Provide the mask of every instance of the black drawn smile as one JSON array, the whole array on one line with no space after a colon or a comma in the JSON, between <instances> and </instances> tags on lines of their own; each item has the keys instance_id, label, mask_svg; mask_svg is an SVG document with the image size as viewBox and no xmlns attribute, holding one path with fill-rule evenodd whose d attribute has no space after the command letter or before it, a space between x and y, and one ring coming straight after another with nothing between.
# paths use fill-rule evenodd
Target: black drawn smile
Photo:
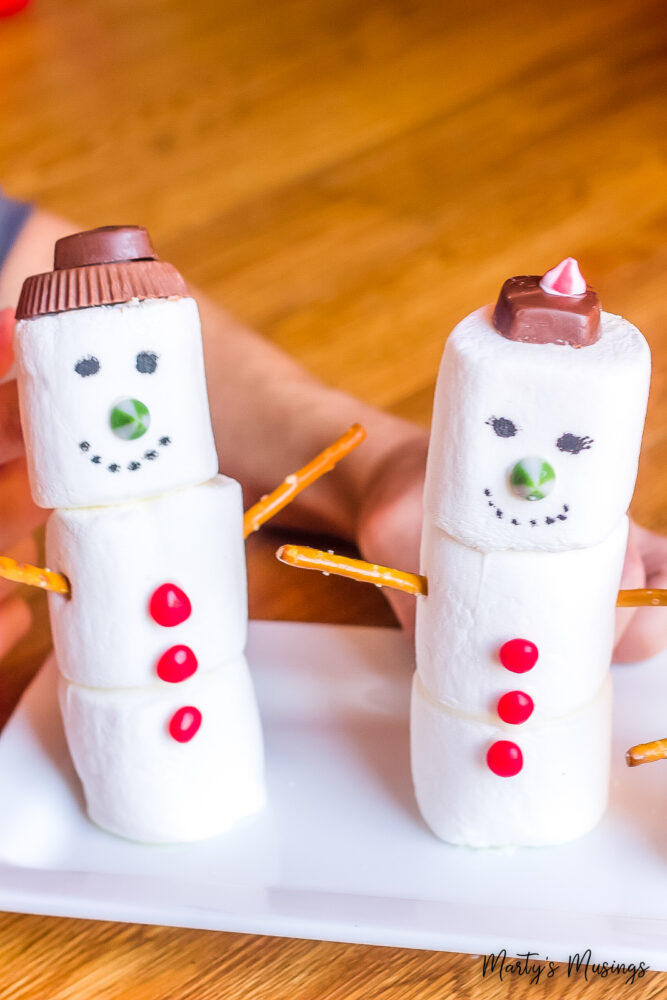
<instances>
[{"instance_id":1,"label":"black drawn smile","mask_svg":"<svg viewBox=\"0 0 667 1000\"><path fill-rule=\"evenodd\" d=\"M515 526L522 526L522 523L535 527L539 523L543 523L550 526L558 522L562 522L568 520L569 509L569 505L563 504L560 513L544 517L541 521L537 518L522 522L515 518L510 519L510 523ZM491 499L493 495L491 490L487 488L483 491L487 501L487 505L495 510L495 515L499 520L505 517L503 510Z\"/></svg>"},{"instance_id":2,"label":"black drawn smile","mask_svg":"<svg viewBox=\"0 0 667 1000\"><path fill-rule=\"evenodd\" d=\"M145 451L142 457L142 461L134 460L131 461L124 466L119 463L115 462L106 465L106 469L111 473L118 473L124 468L128 471L136 471L140 469L143 461L150 462L154 461L160 457L160 451L155 449ZM97 454L90 455L91 445L89 441L82 441L79 445L80 452L85 455L89 455L91 463L102 466L104 463L101 455ZM159 437L158 443L158 447L163 448L171 445L171 438L167 436Z\"/></svg>"}]
</instances>

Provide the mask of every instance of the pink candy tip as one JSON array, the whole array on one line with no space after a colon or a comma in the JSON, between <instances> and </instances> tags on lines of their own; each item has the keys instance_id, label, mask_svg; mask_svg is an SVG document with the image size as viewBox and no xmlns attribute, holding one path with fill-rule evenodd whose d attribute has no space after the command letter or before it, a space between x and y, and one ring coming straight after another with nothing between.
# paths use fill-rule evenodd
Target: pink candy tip
<instances>
[{"instance_id":1,"label":"pink candy tip","mask_svg":"<svg viewBox=\"0 0 667 1000\"><path fill-rule=\"evenodd\" d=\"M565 296L583 295L586 291L586 282L581 274L578 263L573 257L567 257L555 267L545 273L540 282L541 289L550 294Z\"/></svg>"}]
</instances>

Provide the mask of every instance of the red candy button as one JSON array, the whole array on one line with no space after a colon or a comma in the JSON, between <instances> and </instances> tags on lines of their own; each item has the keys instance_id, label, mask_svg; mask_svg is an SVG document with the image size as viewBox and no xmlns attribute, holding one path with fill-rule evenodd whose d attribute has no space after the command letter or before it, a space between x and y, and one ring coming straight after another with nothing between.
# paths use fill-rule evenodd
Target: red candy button
<instances>
[{"instance_id":1,"label":"red candy button","mask_svg":"<svg viewBox=\"0 0 667 1000\"><path fill-rule=\"evenodd\" d=\"M495 774L502 777L513 777L521 771L523 764L523 759L521 751L518 745L510 741L500 740L492 744L487 753L487 763L491 771Z\"/></svg>"},{"instance_id":2,"label":"red candy button","mask_svg":"<svg viewBox=\"0 0 667 1000\"><path fill-rule=\"evenodd\" d=\"M534 709L534 703L531 697L527 693L517 690L505 693L499 700L497 706L497 711L499 716L504 722L512 724L519 724L525 722L530 716Z\"/></svg>"},{"instance_id":3,"label":"red candy button","mask_svg":"<svg viewBox=\"0 0 667 1000\"><path fill-rule=\"evenodd\" d=\"M537 646L529 640L517 638L503 644L499 652L500 661L505 668L516 673L526 672L534 667L538 659L539 654Z\"/></svg>"},{"instance_id":4,"label":"red candy button","mask_svg":"<svg viewBox=\"0 0 667 1000\"><path fill-rule=\"evenodd\" d=\"M164 682L177 683L184 681L195 673L198 667L198 661L192 650L187 645L177 645L169 648L158 661L156 669L158 675Z\"/></svg>"},{"instance_id":5,"label":"red candy button","mask_svg":"<svg viewBox=\"0 0 667 1000\"><path fill-rule=\"evenodd\" d=\"M169 723L169 733L174 740L180 743L185 743L191 740L196 734L200 727L202 720L202 714L196 707L186 706L177 710L172 717Z\"/></svg>"},{"instance_id":6,"label":"red candy button","mask_svg":"<svg viewBox=\"0 0 667 1000\"><path fill-rule=\"evenodd\" d=\"M190 600L183 590L171 583L165 583L155 590L150 600L149 610L151 616L156 623L165 627L177 626L189 618L192 610Z\"/></svg>"}]
</instances>

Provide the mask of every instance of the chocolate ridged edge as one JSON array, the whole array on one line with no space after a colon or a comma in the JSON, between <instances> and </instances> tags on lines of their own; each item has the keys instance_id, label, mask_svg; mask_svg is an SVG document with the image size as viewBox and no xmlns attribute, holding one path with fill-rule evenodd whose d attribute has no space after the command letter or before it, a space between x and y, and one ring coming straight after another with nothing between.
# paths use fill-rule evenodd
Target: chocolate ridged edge
<instances>
[{"instance_id":1,"label":"chocolate ridged edge","mask_svg":"<svg viewBox=\"0 0 667 1000\"><path fill-rule=\"evenodd\" d=\"M117 304L137 299L183 297L189 294L186 282L173 265L155 260L140 260L129 262L109 263L54 271L29 277L24 283L16 311L16 319L27 319L35 316L103 305Z\"/></svg>"}]
</instances>

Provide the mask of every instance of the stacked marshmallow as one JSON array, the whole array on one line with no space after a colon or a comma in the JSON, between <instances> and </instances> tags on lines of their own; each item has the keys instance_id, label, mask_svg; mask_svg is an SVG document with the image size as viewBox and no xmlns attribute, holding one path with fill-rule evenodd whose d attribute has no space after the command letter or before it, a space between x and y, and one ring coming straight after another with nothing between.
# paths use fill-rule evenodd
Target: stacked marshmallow
<instances>
[{"instance_id":1,"label":"stacked marshmallow","mask_svg":"<svg viewBox=\"0 0 667 1000\"><path fill-rule=\"evenodd\" d=\"M16 333L19 387L33 497L39 505L56 508L47 523L47 562L71 582L71 598L51 594L49 600L62 713L71 756L82 782L90 818L110 832L153 844L193 840L217 834L265 802L262 739L256 704L244 654L247 617L241 490L237 482L219 475L207 401L199 319L195 301L167 286L164 294L126 299L126 290L110 292L124 301L100 302L102 278L54 313L49 303L25 306ZM126 239L129 228L83 234L85 253L102 241L107 261L83 260L67 261L69 273L104 269L109 260L119 261L119 233ZM132 282L134 261L147 251L121 261Z\"/></svg>"},{"instance_id":2,"label":"stacked marshmallow","mask_svg":"<svg viewBox=\"0 0 667 1000\"><path fill-rule=\"evenodd\" d=\"M480 309L461 322L448 338L438 378L425 490L421 572L428 578L428 596L418 601L416 646L417 668L413 686L411 731L413 776L419 805L426 822L443 840L477 847L552 844L575 838L593 827L604 811L608 789L611 711L609 668L613 644L615 604L627 540L627 509L634 486L648 391L650 360L648 348L638 329L619 317L603 313L594 336L577 343L557 335L562 326L560 315L549 318L550 297L565 293L542 282L540 335L508 329L498 307ZM583 290L566 281L570 260L557 269L553 281L565 289L576 313ZM539 279L510 279L525 285ZM521 319L530 326L530 310ZM569 305L559 301L555 313Z\"/></svg>"}]
</instances>

